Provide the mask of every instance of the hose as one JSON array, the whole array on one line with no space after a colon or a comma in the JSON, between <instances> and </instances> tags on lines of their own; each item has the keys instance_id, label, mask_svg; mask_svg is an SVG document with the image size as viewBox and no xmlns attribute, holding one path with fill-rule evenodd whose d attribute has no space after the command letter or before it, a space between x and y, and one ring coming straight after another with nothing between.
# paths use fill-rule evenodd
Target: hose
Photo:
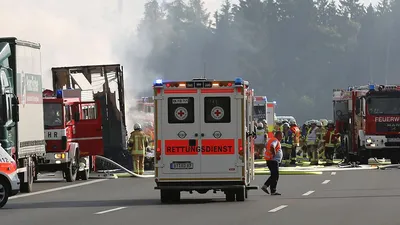
<instances>
[{"instance_id":1,"label":"hose","mask_svg":"<svg viewBox=\"0 0 400 225\"><path fill-rule=\"evenodd\" d=\"M151 178L155 176L153 175L140 175L133 172L127 169L121 165L117 163L114 161L102 156L97 155L96 158L96 159L98 158L112 164L117 167L118 167L123 170L129 174L134 177L145 178Z\"/></svg>"}]
</instances>

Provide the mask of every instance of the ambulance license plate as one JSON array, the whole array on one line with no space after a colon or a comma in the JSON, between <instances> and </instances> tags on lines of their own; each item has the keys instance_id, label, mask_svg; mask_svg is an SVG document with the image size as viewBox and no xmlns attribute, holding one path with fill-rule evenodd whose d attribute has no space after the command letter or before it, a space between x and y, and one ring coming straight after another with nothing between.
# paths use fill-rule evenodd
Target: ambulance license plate
<instances>
[{"instance_id":1,"label":"ambulance license plate","mask_svg":"<svg viewBox=\"0 0 400 225\"><path fill-rule=\"evenodd\" d=\"M170 165L170 169L193 169L193 163L191 162L172 162Z\"/></svg>"}]
</instances>

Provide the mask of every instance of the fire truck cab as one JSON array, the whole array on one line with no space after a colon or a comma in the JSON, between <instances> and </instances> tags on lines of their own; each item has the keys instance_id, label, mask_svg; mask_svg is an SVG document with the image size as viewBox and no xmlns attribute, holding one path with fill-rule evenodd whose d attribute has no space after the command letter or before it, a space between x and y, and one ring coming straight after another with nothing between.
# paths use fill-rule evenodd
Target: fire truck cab
<instances>
[{"instance_id":1,"label":"fire truck cab","mask_svg":"<svg viewBox=\"0 0 400 225\"><path fill-rule=\"evenodd\" d=\"M267 97L265 96L255 96L254 98L254 102L253 118L258 122L261 120L267 119Z\"/></svg>"},{"instance_id":2,"label":"fire truck cab","mask_svg":"<svg viewBox=\"0 0 400 225\"><path fill-rule=\"evenodd\" d=\"M59 90L55 93L50 90L43 91L44 123L44 131L46 143L46 155L44 160L38 164L38 172L42 171L49 172L62 171L67 182L72 182L79 178L86 181L89 177L91 156L98 155L103 155L104 151L103 143L101 110L98 102L88 99L82 99L81 89L69 89L67 90Z\"/></svg>"},{"instance_id":3,"label":"fire truck cab","mask_svg":"<svg viewBox=\"0 0 400 225\"><path fill-rule=\"evenodd\" d=\"M240 78L230 81L216 81L212 79L199 78L187 81L168 81L156 80L153 85L154 89L155 109L155 141L156 145L155 174L156 189L160 189L161 203L180 201L180 191L196 192L204 194L211 190L224 192L228 201L244 201L247 196L248 190L259 188L250 186L250 182L254 179L254 146L253 141L255 134L253 116L253 90L249 89L249 83Z\"/></svg>"},{"instance_id":4,"label":"fire truck cab","mask_svg":"<svg viewBox=\"0 0 400 225\"><path fill-rule=\"evenodd\" d=\"M371 84L365 86L355 87L351 87L347 90L334 90L333 95L333 99L334 119L336 124L336 128L341 134L342 145L348 155L348 159L353 162L359 162L362 164L368 164L368 159L372 157L375 158L390 158L393 165L400 162L400 85L377 85Z\"/></svg>"}]
</instances>

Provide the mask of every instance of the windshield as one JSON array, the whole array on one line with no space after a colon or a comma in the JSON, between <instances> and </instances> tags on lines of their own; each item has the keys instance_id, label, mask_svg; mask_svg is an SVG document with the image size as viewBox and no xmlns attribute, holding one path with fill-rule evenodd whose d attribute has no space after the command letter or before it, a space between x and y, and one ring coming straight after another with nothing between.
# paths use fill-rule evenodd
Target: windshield
<instances>
[{"instance_id":1,"label":"windshield","mask_svg":"<svg viewBox=\"0 0 400 225\"><path fill-rule=\"evenodd\" d=\"M46 103L43 105L44 109L44 124L45 128L47 128L57 126L62 126L63 124L62 104L54 103Z\"/></svg>"},{"instance_id":2,"label":"windshield","mask_svg":"<svg viewBox=\"0 0 400 225\"><path fill-rule=\"evenodd\" d=\"M266 114L266 107L264 106L254 106L254 113L255 115Z\"/></svg>"},{"instance_id":3,"label":"windshield","mask_svg":"<svg viewBox=\"0 0 400 225\"><path fill-rule=\"evenodd\" d=\"M400 98L388 97L372 97L367 100L368 113L371 115L400 115Z\"/></svg>"}]
</instances>

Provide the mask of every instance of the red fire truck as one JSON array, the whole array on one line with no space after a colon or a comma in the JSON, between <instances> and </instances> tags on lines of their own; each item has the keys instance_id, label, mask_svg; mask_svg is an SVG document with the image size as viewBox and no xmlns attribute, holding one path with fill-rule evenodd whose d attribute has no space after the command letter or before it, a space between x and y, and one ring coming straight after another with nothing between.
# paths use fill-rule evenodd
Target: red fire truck
<instances>
[{"instance_id":1,"label":"red fire truck","mask_svg":"<svg viewBox=\"0 0 400 225\"><path fill-rule=\"evenodd\" d=\"M44 161L38 164L38 172L43 171L49 172L62 171L67 182L72 182L79 178L86 181L89 177L91 156L98 155L103 155L104 151L102 129L102 120L99 102L95 101L86 101L86 99L82 99L82 90L76 89L69 89L67 90L59 90L55 93L50 90L43 91L44 123L44 131L46 143L46 155Z\"/></svg>"},{"instance_id":2,"label":"red fire truck","mask_svg":"<svg viewBox=\"0 0 400 225\"><path fill-rule=\"evenodd\" d=\"M372 85L356 87L351 87L347 90L333 90L333 100L334 118L337 129L341 135L342 145L351 162L359 162L362 164L367 164L369 158L390 158L393 165L399 163L400 157L400 85Z\"/></svg>"}]
</instances>

